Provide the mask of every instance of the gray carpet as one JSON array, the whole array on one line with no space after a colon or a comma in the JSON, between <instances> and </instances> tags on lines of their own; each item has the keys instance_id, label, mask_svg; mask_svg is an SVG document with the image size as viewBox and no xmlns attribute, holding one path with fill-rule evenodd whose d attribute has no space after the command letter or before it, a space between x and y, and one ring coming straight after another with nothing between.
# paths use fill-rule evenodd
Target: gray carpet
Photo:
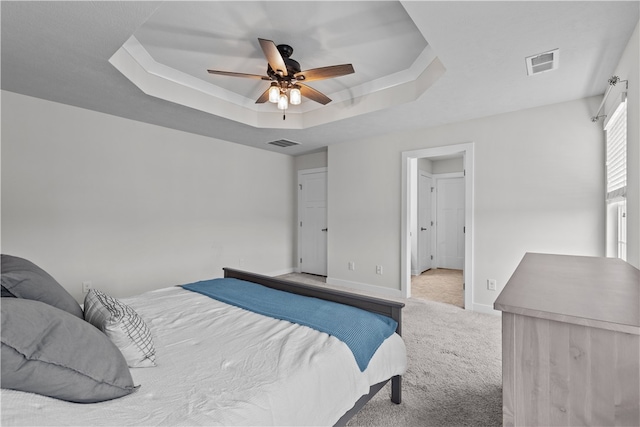
<instances>
[{"instance_id":1,"label":"gray carpet","mask_svg":"<svg viewBox=\"0 0 640 427\"><path fill-rule=\"evenodd\" d=\"M408 369L403 378L403 401L399 406L389 402L390 388L389 383L349 422L350 426L502 426L501 347L501 319L497 316L467 312L460 308L437 302L409 299L403 311L403 337L407 345L408 359Z\"/></svg>"},{"instance_id":2,"label":"gray carpet","mask_svg":"<svg viewBox=\"0 0 640 427\"><path fill-rule=\"evenodd\" d=\"M403 311L403 337L407 346L408 360L408 369L403 378L402 402L399 406L390 402L390 383L383 389L350 421L347 426L502 426L501 347L501 317L492 315L475 313L447 304L414 298L403 301L406 305ZM325 279L304 274L288 274L281 278L322 286L333 287L322 283Z\"/></svg>"}]
</instances>

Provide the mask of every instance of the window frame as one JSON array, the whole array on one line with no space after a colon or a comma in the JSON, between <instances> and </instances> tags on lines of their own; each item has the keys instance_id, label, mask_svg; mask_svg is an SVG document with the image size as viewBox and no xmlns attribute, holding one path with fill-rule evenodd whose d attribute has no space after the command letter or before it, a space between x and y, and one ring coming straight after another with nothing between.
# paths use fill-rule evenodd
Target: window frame
<instances>
[{"instance_id":1,"label":"window frame","mask_svg":"<svg viewBox=\"0 0 640 427\"><path fill-rule=\"evenodd\" d=\"M626 211L627 165L627 103L624 93L619 103L615 108L614 113L610 115L604 126L605 136L605 175L606 179L605 188L605 194L607 218L606 237L608 251L607 255L619 258L626 261L627 234Z\"/></svg>"}]
</instances>

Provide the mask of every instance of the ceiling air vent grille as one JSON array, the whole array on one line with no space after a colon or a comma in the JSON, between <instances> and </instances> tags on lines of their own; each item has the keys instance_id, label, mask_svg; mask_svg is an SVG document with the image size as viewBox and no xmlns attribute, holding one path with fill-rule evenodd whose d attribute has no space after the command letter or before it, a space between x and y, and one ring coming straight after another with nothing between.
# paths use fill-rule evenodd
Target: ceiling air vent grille
<instances>
[{"instance_id":1,"label":"ceiling air vent grille","mask_svg":"<svg viewBox=\"0 0 640 427\"><path fill-rule=\"evenodd\" d=\"M559 65L559 49L555 49L550 51L531 56L526 58L527 73L529 76L543 72L557 69Z\"/></svg>"},{"instance_id":2,"label":"ceiling air vent grille","mask_svg":"<svg viewBox=\"0 0 640 427\"><path fill-rule=\"evenodd\" d=\"M300 143L284 139L268 142L268 144L284 148L293 146L300 145Z\"/></svg>"}]
</instances>

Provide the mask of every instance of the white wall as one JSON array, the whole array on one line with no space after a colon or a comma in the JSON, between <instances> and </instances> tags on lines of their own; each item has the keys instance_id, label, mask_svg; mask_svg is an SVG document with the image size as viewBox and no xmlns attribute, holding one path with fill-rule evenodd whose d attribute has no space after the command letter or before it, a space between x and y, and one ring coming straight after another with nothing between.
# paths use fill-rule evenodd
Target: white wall
<instances>
[{"instance_id":1,"label":"white wall","mask_svg":"<svg viewBox=\"0 0 640 427\"><path fill-rule=\"evenodd\" d=\"M329 146L329 175L329 281L335 283L378 286L382 292L400 289L401 152L469 142L475 142L475 242L474 303L490 307L526 251L602 256L604 252L604 158L602 130L589 120L602 97L596 97L415 131L383 136ZM485 290L487 278L497 279L497 292ZM355 261L358 268L354 271L347 270L348 261ZM383 265L384 275L376 275L375 265Z\"/></svg>"},{"instance_id":2,"label":"white wall","mask_svg":"<svg viewBox=\"0 0 640 427\"><path fill-rule=\"evenodd\" d=\"M127 296L151 289L221 276L223 266L236 267L267 274L293 271L295 204L292 184L295 180L294 159L288 156L11 93L2 91L2 252L30 259L50 273L77 299L82 299L81 282L87 281L115 296Z\"/></svg>"},{"instance_id":3,"label":"white wall","mask_svg":"<svg viewBox=\"0 0 640 427\"><path fill-rule=\"evenodd\" d=\"M463 157L457 157L459 158L447 159L433 161L433 167L432 174L441 174L458 172L462 172L464 168L463 163Z\"/></svg>"},{"instance_id":4,"label":"white wall","mask_svg":"<svg viewBox=\"0 0 640 427\"><path fill-rule=\"evenodd\" d=\"M296 171L310 169L314 169L318 168L327 167L327 151L325 150L320 151L308 154L296 156L295 159L295 165Z\"/></svg>"},{"instance_id":5,"label":"white wall","mask_svg":"<svg viewBox=\"0 0 640 427\"><path fill-rule=\"evenodd\" d=\"M433 161L427 158L422 158L418 159L418 170L423 172L432 173L433 171Z\"/></svg>"}]
</instances>

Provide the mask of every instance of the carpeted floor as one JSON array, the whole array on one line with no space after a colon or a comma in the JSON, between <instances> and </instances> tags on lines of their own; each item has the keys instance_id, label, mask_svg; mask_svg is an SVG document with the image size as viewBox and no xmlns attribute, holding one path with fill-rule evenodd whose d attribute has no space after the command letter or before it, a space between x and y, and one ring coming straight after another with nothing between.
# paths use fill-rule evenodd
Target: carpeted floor
<instances>
[{"instance_id":1,"label":"carpeted floor","mask_svg":"<svg viewBox=\"0 0 640 427\"><path fill-rule=\"evenodd\" d=\"M397 406L389 400L390 388L387 384L347 425L354 426L502 426L501 345L501 320L499 316L469 312L448 304L409 298L403 311L403 337L407 346L408 369L403 378L403 402Z\"/></svg>"},{"instance_id":2,"label":"carpeted floor","mask_svg":"<svg viewBox=\"0 0 640 427\"><path fill-rule=\"evenodd\" d=\"M464 309L463 270L443 269L439 268L428 270L417 276L412 276L411 283L411 293L412 297L451 304Z\"/></svg>"},{"instance_id":3,"label":"carpeted floor","mask_svg":"<svg viewBox=\"0 0 640 427\"><path fill-rule=\"evenodd\" d=\"M403 337L407 346L408 360L408 369L403 378L403 401L399 406L390 402L390 385L385 386L347 425L354 427L359 426L498 426L502 424L501 350L501 320L498 316L470 312L448 304L412 298L402 301L406 304L403 310ZM283 278L324 286L324 279L315 276L290 274Z\"/></svg>"}]
</instances>

